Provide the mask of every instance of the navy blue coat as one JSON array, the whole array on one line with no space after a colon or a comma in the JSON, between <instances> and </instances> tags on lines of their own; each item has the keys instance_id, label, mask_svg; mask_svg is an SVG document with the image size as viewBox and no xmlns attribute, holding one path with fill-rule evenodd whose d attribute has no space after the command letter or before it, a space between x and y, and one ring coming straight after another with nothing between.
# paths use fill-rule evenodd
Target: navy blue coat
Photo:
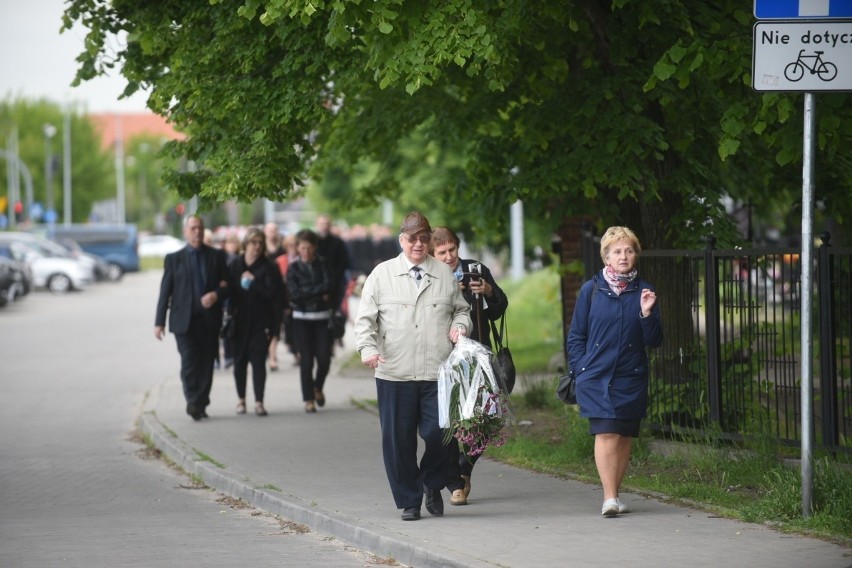
<instances>
[{"instance_id":1,"label":"navy blue coat","mask_svg":"<svg viewBox=\"0 0 852 568\"><path fill-rule=\"evenodd\" d=\"M640 297L642 288L654 289L652 285L641 279L634 279L620 295L615 295L600 272L582 286L575 307L567 340L569 367L575 374L577 399L582 416L591 418L640 419L645 417L647 408L649 365L646 348L660 346L663 337L659 307L657 303L647 318L641 318Z\"/></svg>"}]
</instances>

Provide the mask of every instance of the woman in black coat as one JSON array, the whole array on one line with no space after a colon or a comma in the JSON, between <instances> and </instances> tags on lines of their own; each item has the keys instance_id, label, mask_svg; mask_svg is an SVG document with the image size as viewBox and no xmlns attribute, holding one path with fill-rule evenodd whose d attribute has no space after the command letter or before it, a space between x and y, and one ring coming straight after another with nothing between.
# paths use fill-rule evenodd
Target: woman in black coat
<instances>
[{"instance_id":1,"label":"woman in black coat","mask_svg":"<svg viewBox=\"0 0 852 568\"><path fill-rule=\"evenodd\" d=\"M322 407L325 403L323 388L330 366L332 344L329 329L329 321L332 314L331 292L332 285L325 263L316 254L318 239L316 234L309 230L301 230L296 236L299 259L289 266L287 273L287 286L292 312L294 341L299 358L301 383L305 412L316 412L316 406ZM316 375L313 374L316 361Z\"/></svg>"},{"instance_id":2,"label":"woman in black coat","mask_svg":"<svg viewBox=\"0 0 852 568\"><path fill-rule=\"evenodd\" d=\"M469 334L469 338L479 342L491 351L491 323L500 319L505 313L508 306L508 298L496 282L487 266L475 260L459 258L460 239L454 231L446 227L437 227L433 230L431 239L432 255L438 260L445 263L454 271L464 298L471 307L472 328ZM467 456L461 453L458 444L454 441L447 446L450 463L446 487L451 493L451 505L466 505L471 489L471 478L474 465L481 455Z\"/></svg>"},{"instance_id":3,"label":"woman in black coat","mask_svg":"<svg viewBox=\"0 0 852 568\"><path fill-rule=\"evenodd\" d=\"M274 318L275 299L280 292L283 285L278 268L265 254L265 238L261 229L253 228L247 232L243 242L244 254L232 260L229 266L231 286L230 310L234 318L235 330L233 339L234 375L238 397L237 414L246 414L246 400L247 370L250 362L252 369L253 386L255 397L255 414L266 417L267 413L263 403L266 378L266 359Z\"/></svg>"}]
</instances>

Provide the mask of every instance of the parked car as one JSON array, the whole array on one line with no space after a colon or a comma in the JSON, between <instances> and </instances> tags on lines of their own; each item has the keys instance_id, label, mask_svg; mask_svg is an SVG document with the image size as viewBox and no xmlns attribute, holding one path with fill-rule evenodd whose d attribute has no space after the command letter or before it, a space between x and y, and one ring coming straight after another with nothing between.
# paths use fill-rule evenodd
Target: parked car
<instances>
[{"instance_id":1,"label":"parked car","mask_svg":"<svg viewBox=\"0 0 852 568\"><path fill-rule=\"evenodd\" d=\"M142 257L163 257L167 254L178 251L186 246L185 242L169 235L140 235L139 240L139 255Z\"/></svg>"},{"instance_id":2,"label":"parked car","mask_svg":"<svg viewBox=\"0 0 852 568\"><path fill-rule=\"evenodd\" d=\"M16 292L16 298L24 296L30 293L34 286L33 279L33 274L30 266L22 260L17 259L11 250L9 245L0 244L0 256L14 264L14 265L21 274L21 278L20 285Z\"/></svg>"},{"instance_id":3,"label":"parked car","mask_svg":"<svg viewBox=\"0 0 852 568\"><path fill-rule=\"evenodd\" d=\"M97 274L98 266L101 261L92 255L85 253L75 254L70 250L60 244L49 239L36 234L21 232L2 232L0 235L0 244L14 242L19 242L27 245L31 248L36 250L43 256L54 258L70 258L78 261L97 279Z\"/></svg>"},{"instance_id":4,"label":"parked car","mask_svg":"<svg viewBox=\"0 0 852 568\"><path fill-rule=\"evenodd\" d=\"M74 289L79 290L83 289L94 281L94 276L92 268L78 260L67 256L51 256L46 250L38 248L32 241L20 240L5 241L16 259L26 262L32 270L34 288L46 288L55 293L64 293ZM0 233L0 240L4 236L10 233Z\"/></svg>"},{"instance_id":5,"label":"parked car","mask_svg":"<svg viewBox=\"0 0 852 568\"><path fill-rule=\"evenodd\" d=\"M74 258L79 259L89 259L85 262L91 262L96 281L116 281L120 280L122 273L120 268L109 264L97 255L86 253L73 239L65 238L55 242L69 251Z\"/></svg>"},{"instance_id":6,"label":"parked car","mask_svg":"<svg viewBox=\"0 0 852 568\"><path fill-rule=\"evenodd\" d=\"M21 270L15 261L8 259L4 257L0 257L0 307L4 306L15 301L22 286L23 275Z\"/></svg>"},{"instance_id":7,"label":"parked car","mask_svg":"<svg viewBox=\"0 0 852 568\"><path fill-rule=\"evenodd\" d=\"M119 280L126 272L135 272L140 270L139 245L136 225L131 224L119 225L78 224L74 225L57 225L44 233L62 244L67 239L71 239L86 253L97 256L107 264L107 279L113 281Z\"/></svg>"}]
</instances>

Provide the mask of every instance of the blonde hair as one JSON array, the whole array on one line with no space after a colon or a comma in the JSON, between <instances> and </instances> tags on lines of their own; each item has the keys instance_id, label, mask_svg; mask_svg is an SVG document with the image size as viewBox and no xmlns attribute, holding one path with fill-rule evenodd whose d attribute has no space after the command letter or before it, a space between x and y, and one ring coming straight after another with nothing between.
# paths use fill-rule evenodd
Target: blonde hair
<instances>
[{"instance_id":1,"label":"blonde hair","mask_svg":"<svg viewBox=\"0 0 852 568\"><path fill-rule=\"evenodd\" d=\"M633 231L626 227L620 226L614 226L607 229L603 236L601 237L600 254L602 261L606 266L606 257L612 244L621 240L628 240L635 250L637 257L641 254L641 246L638 239Z\"/></svg>"}]
</instances>

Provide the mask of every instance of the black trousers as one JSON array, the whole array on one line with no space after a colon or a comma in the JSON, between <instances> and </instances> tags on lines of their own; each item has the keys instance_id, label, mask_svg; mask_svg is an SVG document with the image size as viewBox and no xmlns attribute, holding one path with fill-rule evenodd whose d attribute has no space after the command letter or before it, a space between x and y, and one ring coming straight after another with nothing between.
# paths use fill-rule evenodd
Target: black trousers
<instances>
[{"instance_id":1,"label":"black trousers","mask_svg":"<svg viewBox=\"0 0 852 568\"><path fill-rule=\"evenodd\" d=\"M447 447L448 459L448 473L446 487L451 492L464 487L464 482L461 478L461 475L471 476L473 467L482 454L474 456L467 456L461 451L457 440L453 439Z\"/></svg>"},{"instance_id":2,"label":"black trousers","mask_svg":"<svg viewBox=\"0 0 852 568\"><path fill-rule=\"evenodd\" d=\"M441 489L445 486L447 475L448 454L443 442L443 434L438 422L437 381L393 381L376 379L384 464L387 476L397 508L419 507L422 501L424 486L433 489ZM418 465L417 456L417 431L425 443L424 452Z\"/></svg>"},{"instance_id":3,"label":"black trousers","mask_svg":"<svg viewBox=\"0 0 852 568\"><path fill-rule=\"evenodd\" d=\"M293 330L296 349L299 354L300 374L303 401L310 401L315 400L314 389L322 390L330 368L331 356L331 338L328 326L328 319L312 320L293 319ZM316 360L316 374L314 377L314 366Z\"/></svg>"},{"instance_id":4,"label":"black trousers","mask_svg":"<svg viewBox=\"0 0 852 568\"><path fill-rule=\"evenodd\" d=\"M188 407L192 406L198 411L204 410L210 403L209 397L212 384L214 368L214 362L218 353L218 328L208 325L204 317L193 317L188 332L184 334L175 334L178 351L181 359L181 378L184 394Z\"/></svg>"},{"instance_id":5,"label":"black trousers","mask_svg":"<svg viewBox=\"0 0 852 568\"><path fill-rule=\"evenodd\" d=\"M256 402L263 402L264 398L266 377L266 360L268 351L269 337L265 330L260 329L253 332L252 336L248 338L246 348L236 355L234 362L234 375L237 394L240 399L246 399L248 365L251 363L253 388Z\"/></svg>"}]
</instances>

